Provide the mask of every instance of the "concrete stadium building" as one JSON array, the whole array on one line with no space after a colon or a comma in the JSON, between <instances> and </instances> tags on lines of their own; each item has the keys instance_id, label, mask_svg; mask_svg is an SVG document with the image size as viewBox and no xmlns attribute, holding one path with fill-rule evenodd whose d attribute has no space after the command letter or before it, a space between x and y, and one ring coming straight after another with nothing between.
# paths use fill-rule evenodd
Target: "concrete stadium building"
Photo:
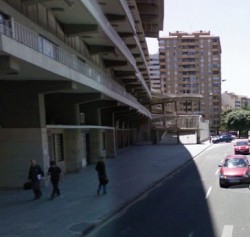
<instances>
[{"instance_id":1,"label":"concrete stadium building","mask_svg":"<svg viewBox=\"0 0 250 237\"><path fill-rule=\"evenodd\" d=\"M36 160L46 171L50 160L54 160L62 167L65 172L74 172L89 164L94 163L101 158L116 157L117 150L142 140L149 139L148 125L152 117L149 109L151 100L150 83L150 75L148 67L149 56L145 37L158 37L159 30L163 29L163 0L49 0L0 0L0 157L1 161L0 172L0 187L20 187L26 179L31 158Z\"/></svg>"}]
</instances>

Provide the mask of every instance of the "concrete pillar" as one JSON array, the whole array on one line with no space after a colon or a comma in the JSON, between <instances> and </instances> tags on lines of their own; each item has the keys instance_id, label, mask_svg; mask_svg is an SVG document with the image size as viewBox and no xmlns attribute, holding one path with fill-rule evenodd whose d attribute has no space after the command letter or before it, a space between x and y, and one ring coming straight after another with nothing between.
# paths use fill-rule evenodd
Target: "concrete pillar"
<instances>
[{"instance_id":1,"label":"concrete pillar","mask_svg":"<svg viewBox=\"0 0 250 237\"><path fill-rule=\"evenodd\" d=\"M90 161L91 163L95 163L102 158L106 158L105 141L106 143L105 133L103 130L97 129L92 129L89 131L90 147Z\"/></svg>"},{"instance_id":2,"label":"concrete pillar","mask_svg":"<svg viewBox=\"0 0 250 237\"><path fill-rule=\"evenodd\" d=\"M115 135L115 130L106 130L106 154L107 158L115 158L116 156L116 152Z\"/></svg>"},{"instance_id":3,"label":"concrete pillar","mask_svg":"<svg viewBox=\"0 0 250 237\"><path fill-rule=\"evenodd\" d=\"M0 160L1 164L0 169L0 173L1 177L0 182L0 187L22 187L23 183L27 180L28 172L30 165L30 161L33 159L37 160L38 164L46 171L49 157L46 134L46 130L44 127L45 116L44 111L44 104L43 95L39 96L36 92L27 93L24 86L21 91L11 87L6 87L7 89L3 86L0 91L1 96L0 101ZM12 96L14 92L16 96Z\"/></svg>"},{"instance_id":4,"label":"concrete pillar","mask_svg":"<svg viewBox=\"0 0 250 237\"><path fill-rule=\"evenodd\" d=\"M64 167L66 172L71 172L80 170L83 166L83 164L86 164L86 160L83 143L84 145L83 136L81 130L71 129L65 129L64 132L65 155Z\"/></svg>"}]
</instances>

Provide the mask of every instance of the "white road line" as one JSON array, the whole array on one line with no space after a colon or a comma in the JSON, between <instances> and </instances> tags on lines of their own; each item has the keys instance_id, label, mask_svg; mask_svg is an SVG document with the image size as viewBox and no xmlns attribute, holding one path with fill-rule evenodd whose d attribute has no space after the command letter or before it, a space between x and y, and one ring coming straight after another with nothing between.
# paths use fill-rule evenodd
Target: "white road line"
<instances>
[{"instance_id":1,"label":"white road line","mask_svg":"<svg viewBox=\"0 0 250 237\"><path fill-rule=\"evenodd\" d=\"M217 175L219 171L219 169L217 169L215 173L215 175Z\"/></svg>"},{"instance_id":2,"label":"white road line","mask_svg":"<svg viewBox=\"0 0 250 237\"><path fill-rule=\"evenodd\" d=\"M188 237L193 237L193 232L192 232L190 233L189 233Z\"/></svg>"},{"instance_id":3,"label":"white road line","mask_svg":"<svg viewBox=\"0 0 250 237\"><path fill-rule=\"evenodd\" d=\"M225 225L223 229L222 236L220 237L232 237L233 229L233 225Z\"/></svg>"},{"instance_id":4,"label":"white road line","mask_svg":"<svg viewBox=\"0 0 250 237\"><path fill-rule=\"evenodd\" d=\"M212 189L211 185L208 190L205 198L207 199Z\"/></svg>"}]
</instances>

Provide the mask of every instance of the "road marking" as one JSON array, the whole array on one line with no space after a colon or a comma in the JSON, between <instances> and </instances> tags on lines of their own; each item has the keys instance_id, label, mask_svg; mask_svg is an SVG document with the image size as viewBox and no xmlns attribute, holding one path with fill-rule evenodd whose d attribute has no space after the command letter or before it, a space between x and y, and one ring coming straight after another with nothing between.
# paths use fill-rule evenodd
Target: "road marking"
<instances>
[{"instance_id":1,"label":"road marking","mask_svg":"<svg viewBox=\"0 0 250 237\"><path fill-rule=\"evenodd\" d=\"M205 198L207 199L212 189L211 185L208 190Z\"/></svg>"},{"instance_id":2,"label":"road marking","mask_svg":"<svg viewBox=\"0 0 250 237\"><path fill-rule=\"evenodd\" d=\"M193 232L192 232L190 233L189 233L188 237L193 237Z\"/></svg>"},{"instance_id":3,"label":"road marking","mask_svg":"<svg viewBox=\"0 0 250 237\"><path fill-rule=\"evenodd\" d=\"M217 175L219 171L219 169L217 169L215 173L215 175Z\"/></svg>"},{"instance_id":4,"label":"road marking","mask_svg":"<svg viewBox=\"0 0 250 237\"><path fill-rule=\"evenodd\" d=\"M223 229L222 236L220 237L232 237L233 229L233 225L225 225Z\"/></svg>"}]
</instances>

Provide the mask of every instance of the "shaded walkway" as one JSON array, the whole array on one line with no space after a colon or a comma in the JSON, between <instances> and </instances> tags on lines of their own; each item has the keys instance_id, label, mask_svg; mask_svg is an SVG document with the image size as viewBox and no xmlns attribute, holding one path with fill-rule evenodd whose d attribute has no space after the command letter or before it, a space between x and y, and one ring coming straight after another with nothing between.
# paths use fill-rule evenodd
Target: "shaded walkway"
<instances>
[{"instance_id":1,"label":"shaded walkway","mask_svg":"<svg viewBox=\"0 0 250 237\"><path fill-rule=\"evenodd\" d=\"M16 190L8 191L0 191L0 236L9 237L46 237L50 236L71 237L79 236L82 232L87 231L111 216L116 212L146 191L155 184L207 148L210 144L206 142L202 144L181 146L182 145L144 145L132 146L120 151L116 159L110 159L106 161L107 171L110 181L108 188L108 194L103 196L97 196L96 191L98 183L97 176L94 165L88 166L78 173L64 175L64 183L60 183L62 193L62 197L53 200L49 200L51 187L43 187L43 196L40 200L32 201L33 195L31 191Z\"/></svg>"}]
</instances>

